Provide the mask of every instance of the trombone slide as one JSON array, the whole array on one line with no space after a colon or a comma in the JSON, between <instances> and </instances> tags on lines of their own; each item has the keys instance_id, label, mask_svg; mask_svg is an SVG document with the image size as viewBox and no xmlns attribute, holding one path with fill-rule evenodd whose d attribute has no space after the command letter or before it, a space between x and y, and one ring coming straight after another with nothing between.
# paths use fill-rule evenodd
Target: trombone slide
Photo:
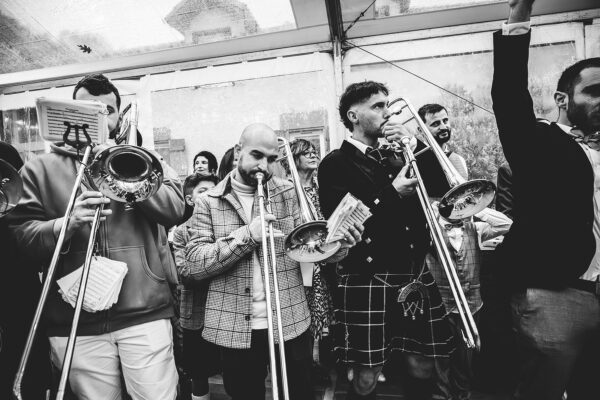
<instances>
[{"instance_id":1,"label":"trombone slide","mask_svg":"<svg viewBox=\"0 0 600 400\"><path fill-rule=\"evenodd\" d=\"M268 223L268 243L267 240L267 227L265 227L265 195L263 186L264 174L260 172L256 174L257 183L257 195L259 202L259 208L261 223L263 257L263 277L267 312L268 336L273 400L279 400L279 392L277 376L277 369L273 323L273 315L271 303L271 289L269 277L272 275L273 281L273 287L277 325L278 340L283 394L284 400L289 400L289 394L284 345L284 339L281 318L281 308L277 276L275 244L272 223Z\"/></svg>"},{"instance_id":2,"label":"trombone slide","mask_svg":"<svg viewBox=\"0 0 600 400\"><path fill-rule=\"evenodd\" d=\"M408 138L403 141L405 154L414 174L417 179L417 193L427 221L434 246L436 248L440 262L448 279L451 291L456 303L463 327L463 336L468 348L475 348L479 350L480 346L480 339L477 327L469 308L468 304L451 258L449 250L443 238L441 228L431 205L429 199L424 183L417 165L415 157L410 147Z\"/></svg>"}]
</instances>

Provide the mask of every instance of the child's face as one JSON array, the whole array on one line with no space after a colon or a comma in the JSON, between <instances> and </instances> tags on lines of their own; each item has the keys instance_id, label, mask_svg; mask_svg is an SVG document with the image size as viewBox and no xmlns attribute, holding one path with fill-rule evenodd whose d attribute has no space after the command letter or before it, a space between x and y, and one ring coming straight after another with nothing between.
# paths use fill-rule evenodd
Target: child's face
<instances>
[{"instance_id":1,"label":"child's face","mask_svg":"<svg viewBox=\"0 0 600 400\"><path fill-rule=\"evenodd\" d=\"M186 195L186 201L189 205L194 206L196 201L201 194L214 187L215 185L213 182L209 181L201 181L193 190L191 194L190 195Z\"/></svg>"}]
</instances>

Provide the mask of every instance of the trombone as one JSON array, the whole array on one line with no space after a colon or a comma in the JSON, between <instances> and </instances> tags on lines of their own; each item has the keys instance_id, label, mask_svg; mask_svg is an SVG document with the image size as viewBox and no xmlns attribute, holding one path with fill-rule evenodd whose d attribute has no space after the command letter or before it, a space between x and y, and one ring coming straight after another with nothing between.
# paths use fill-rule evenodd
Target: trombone
<instances>
[{"instance_id":1,"label":"trombone","mask_svg":"<svg viewBox=\"0 0 600 400\"><path fill-rule=\"evenodd\" d=\"M91 141L74 143L80 147L86 147L66 209L54 252L45 278L40 297L13 385L13 394L16 399L22 400L21 386L44 308L54 277L65 238L67 228L81 183L85 174L96 189L113 200L126 203L130 208L134 202L144 200L154 194L162 183L163 175L162 167L158 158L148 151L137 146L137 130L138 112L137 104L134 100L130 110L130 124L123 124L122 134L128 138L128 144L110 147L99 152L89 166L88 162L94 145ZM84 300L88 277L103 205L99 205L95 212L80 281L70 334L67 343L56 399L62 400L64 396L73 355L79 319Z\"/></svg>"},{"instance_id":2,"label":"trombone","mask_svg":"<svg viewBox=\"0 0 600 400\"><path fill-rule=\"evenodd\" d=\"M322 261L330 257L338 251L341 246L339 241L328 243L324 243L327 236L327 221L323 220L318 220L316 212L313 207L308 201L304 192L291 150L288 140L278 136L278 141L282 142L279 147L284 149L284 156L289 168L298 200L301 216L302 224L296 227L285 239L285 249L288 256L292 259L299 262L317 262Z\"/></svg>"},{"instance_id":3,"label":"trombone","mask_svg":"<svg viewBox=\"0 0 600 400\"><path fill-rule=\"evenodd\" d=\"M11 212L17 204L22 194L23 186L22 180L17 170L9 163L1 159L0 160L0 218Z\"/></svg>"},{"instance_id":4,"label":"trombone","mask_svg":"<svg viewBox=\"0 0 600 400\"><path fill-rule=\"evenodd\" d=\"M389 103L388 108L391 115L400 115L406 108L410 114L410 118L403 123L405 124L414 119L422 131L430 150L433 151L446 177L451 188L441 199L439 207L440 215L450 221L459 220L470 217L487 207L493 199L495 194L495 185L491 182L481 179L466 181L454 167L409 101L403 98L399 98ZM480 349L480 340L479 333L466 299L459 279L456 272L449 250L443 237L442 231L429 199L425 185L418 167L415 155L410 146L410 138L403 137L401 150L405 157L406 162L411 165L413 173L417 180L417 193L427 221L432 239L445 274L448 278L450 289L455 300L462 324L463 339L469 348Z\"/></svg>"},{"instance_id":5,"label":"trombone","mask_svg":"<svg viewBox=\"0 0 600 400\"><path fill-rule=\"evenodd\" d=\"M273 287L277 325L278 341L281 372L283 399L289 400L289 390L287 376L287 367L285 355L283 329L281 319L281 306L280 302L276 263L276 255L273 226L270 221L268 225L268 239L269 243L267 243L267 229L264 224L265 220L265 210L270 213L271 209L269 198L268 187L266 200L263 186L265 175L260 172L256 174L257 184L257 195L259 202L260 217L262 222L261 227L262 232L263 266L263 273L266 305L267 311L268 335L272 390L272 396L273 400L279 400L276 359L273 326L273 315L271 305L270 275L269 271L272 271Z\"/></svg>"},{"instance_id":6,"label":"trombone","mask_svg":"<svg viewBox=\"0 0 600 400\"><path fill-rule=\"evenodd\" d=\"M283 329L281 319L281 309L276 262L276 253L272 222L265 228L265 210L271 214L270 197L267 184L266 196L264 186L265 180L265 175L260 172L256 174L257 184L257 195L259 203L260 217L263 223L262 228L263 270L268 329L269 350L273 400L279 400L279 395L273 325L273 315L271 305L270 275L272 275L278 339L283 399L289 400L289 392L284 344ZM299 204L302 224L298 226L286 237L284 245L286 253L291 259L300 262L317 262L327 259L337 252L341 246L341 242L324 243L327 233L326 221L317 220L316 212L310 205L302 188L289 143L285 138L277 137L280 143L279 148L284 150L284 158L288 164Z\"/></svg>"}]
</instances>

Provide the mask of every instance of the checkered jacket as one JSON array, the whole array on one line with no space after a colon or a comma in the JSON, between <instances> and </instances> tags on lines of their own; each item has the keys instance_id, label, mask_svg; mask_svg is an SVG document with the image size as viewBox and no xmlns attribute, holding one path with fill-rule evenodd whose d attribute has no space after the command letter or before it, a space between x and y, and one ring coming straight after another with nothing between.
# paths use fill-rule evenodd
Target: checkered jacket
<instances>
[{"instance_id":1,"label":"checkered jacket","mask_svg":"<svg viewBox=\"0 0 600 400\"><path fill-rule=\"evenodd\" d=\"M251 334L253 275L253 252L257 252L262 272L263 258L262 245L253 241L248 228L249 222L239 201L231 190L230 175L199 199L193 215L186 225L190 239L186 247L187 268L183 272L183 279L201 280L210 278L205 314L203 336L208 341L224 347L246 349L251 347ZM293 339L307 330L310 320L299 264L286 256L284 249L284 238L276 238L275 243L284 341ZM274 228L280 230L286 235L301 223L300 212L295 191L291 183L273 177L268 183L272 212L277 219L273 224ZM277 329L272 279L271 280L272 303L275 334ZM259 215L258 200L254 200L252 215Z\"/></svg>"},{"instance_id":2,"label":"checkered jacket","mask_svg":"<svg viewBox=\"0 0 600 400\"><path fill-rule=\"evenodd\" d=\"M464 223L462 244L459 252L451 244L446 230L443 226L441 229L443 237L451 257L464 294L472 314L476 313L483 306L480 289L480 272L482 261L482 253L479 247L477 227L474 223L469 221ZM427 265L435 279L447 312L457 312L456 303L451 291L448 279L436 254L430 252L426 258Z\"/></svg>"}]
</instances>

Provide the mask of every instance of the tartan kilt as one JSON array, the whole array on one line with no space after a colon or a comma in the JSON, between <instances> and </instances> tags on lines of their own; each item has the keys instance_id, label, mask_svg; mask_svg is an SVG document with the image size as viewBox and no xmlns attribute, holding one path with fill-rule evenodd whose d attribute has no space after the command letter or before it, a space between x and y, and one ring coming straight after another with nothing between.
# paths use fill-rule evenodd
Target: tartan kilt
<instances>
[{"instance_id":1,"label":"tartan kilt","mask_svg":"<svg viewBox=\"0 0 600 400\"><path fill-rule=\"evenodd\" d=\"M405 316L403 305L397 301L398 291L403 285L412 281L417 276L410 273L404 274L394 274L386 273L369 276L354 274L340 275L334 297L335 316L336 324L334 325L335 349L338 359L346 363L371 367L384 365L393 351L417 354L432 358L448 357L454 349L453 338L439 291L431 274L425 265L424 271L419 280L425 285L428 296L421 296L416 293L410 295L404 305L415 303L417 299L423 298L422 307L412 307Z\"/></svg>"}]
</instances>

